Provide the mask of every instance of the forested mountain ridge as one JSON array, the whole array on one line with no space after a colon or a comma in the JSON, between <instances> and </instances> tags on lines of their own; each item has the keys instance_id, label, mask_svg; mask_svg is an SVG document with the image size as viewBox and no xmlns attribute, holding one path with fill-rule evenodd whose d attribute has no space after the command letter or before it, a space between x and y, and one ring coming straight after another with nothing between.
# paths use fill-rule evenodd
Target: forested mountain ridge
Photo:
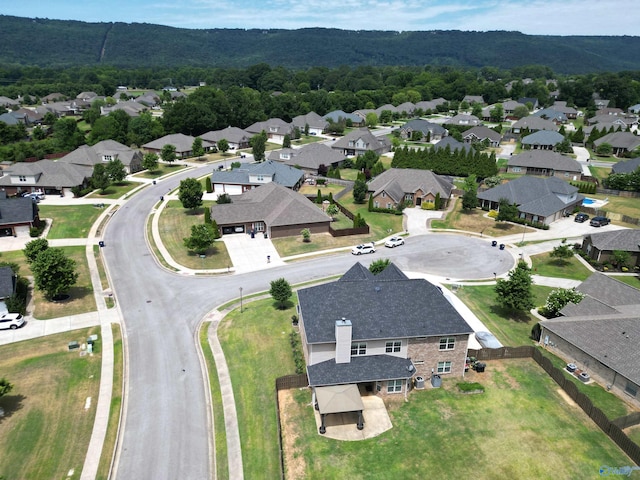
<instances>
[{"instance_id":1,"label":"forested mountain ridge","mask_svg":"<svg viewBox=\"0 0 640 480\"><path fill-rule=\"evenodd\" d=\"M97 23L25 18L0 15L0 63L7 65L55 66L110 65L121 67L213 66L242 68L262 62L297 69L319 66L336 67L342 65L449 65L457 67L480 67L489 66L506 69L524 65L546 65L556 72L569 74L606 71L640 70L640 36L552 36L530 35L508 31L481 32L444 31L395 32L391 31L354 31L318 28L292 30L186 29L139 23Z\"/></svg>"}]
</instances>

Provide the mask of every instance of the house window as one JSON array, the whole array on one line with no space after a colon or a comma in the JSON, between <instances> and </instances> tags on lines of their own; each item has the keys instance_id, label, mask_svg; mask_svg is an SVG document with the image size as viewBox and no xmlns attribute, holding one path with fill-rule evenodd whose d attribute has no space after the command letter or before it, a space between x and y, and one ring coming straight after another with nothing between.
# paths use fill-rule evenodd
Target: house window
<instances>
[{"instance_id":1,"label":"house window","mask_svg":"<svg viewBox=\"0 0 640 480\"><path fill-rule=\"evenodd\" d=\"M404 197L406 201L412 201L413 199L413 195L411 194L406 194L405 197Z\"/></svg>"},{"instance_id":2,"label":"house window","mask_svg":"<svg viewBox=\"0 0 640 480\"><path fill-rule=\"evenodd\" d=\"M257 175L257 181L262 182L260 181L264 181L264 176L260 174L261 175Z\"/></svg>"},{"instance_id":3,"label":"house window","mask_svg":"<svg viewBox=\"0 0 640 480\"><path fill-rule=\"evenodd\" d=\"M451 372L451 368L452 362L450 361L447 361L443 362L438 362L437 368L437 372L438 374L449 373Z\"/></svg>"},{"instance_id":4,"label":"house window","mask_svg":"<svg viewBox=\"0 0 640 480\"><path fill-rule=\"evenodd\" d=\"M453 350L455 347L455 338L453 337L445 337L440 339L439 346L439 350Z\"/></svg>"},{"instance_id":5,"label":"house window","mask_svg":"<svg viewBox=\"0 0 640 480\"><path fill-rule=\"evenodd\" d=\"M286 153L281 153L280 158L283 159L287 160L290 159L290 154Z\"/></svg>"},{"instance_id":6,"label":"house window","mask_svg":"<svg viewBox=\"0 0 640 480\"><path fill-rule=\"evenodd\" d=\"M386 198L386 192L382 192L381 196L382 198Z\"/></svg>"},{"instance_id":7,"label":"house window","mask_svg":"<svg viewBox=\"0 0 640 480\"><path fill-rule=\"evenodd\" d=\"M103 160L104 162L108 162L112 160L114 158L110 155L103 155Z\"/></svg>"},{"instance_id":8,"label":"house window","mask_svg":"<svg viewBox=\"0 0 640 480\"><path fill-rule=\"evenodd\" d=\"M570 176L569 172L565 172L564 175L565 177L569 177Z\"/></svg>"},{"instance_id":9,"label":"house window","mask_svg":"<svg viewBox=\"0 0 640 480\"><path fill-rule=\"evenodd\" d=\"M400 393L402 392L403 380L399 379L397 380L391 380L387 381L387 393Z\"/></svg>"},{"instance_id":10,"label":"house window","mask_svg":"<svg viewBox=\"0 0 640 480\"><path fill-rule=\"evenodd\" d=\"M387 209L391 209L392 208L392 204L391 203L387 203L386 207Z\"/></svg>"},{"instance_id":11,"label":"house window","mask_svg":"<svg viewBox=\"0 0 640 480\"><path fill-rule=\"evenodd\" d=\"M512 167L512 172L517 173L521 172L521 167Z\"/></svg>"},{"instance_id":12,"label":"house window","mask_svg":"<svg viewBox=\"0 0 640 480\"><path fill-rule=\"evenodd\" d=\"M637 393L637 386L634 384L630 382L627 382L625 389L625 393L626 393L634 397L636 397Z\"/></svg>"},{"instance_id":13,"label":"house window","mask_svg":"<svg viewBox=\"0 0 640 480\"><path fill-rule=\"evenodd\" d=\"M366 355L366 343L362 342L363 343L352 343L351 346L351 356L361 356Z\"/></svg>"},{"instance_id":14,"label":"house window","mask_svg":"<svg viewBox=\"0 0 640 480\"><path fill-rule=\"evenodd\" d=\"M27 180L26 181L26 176L20 175L19 177L19 181L22 182L26 182Z\"/></svg>"},{"instance_id":15,"label":"house window","mask_svg":"<svg viewBox=\"0 0 640 480\"><path fill-rule=\"evenodd\" d=\"M385 351L387 353L397 353L401 351L401 345L402 345L401 341L388 341L390 342L386 342Z\"/></svg>"},{"instance_id":16,"label":"house window","mask_svg":"<svg viewBox=\"0 0 640 480\"><path fill-rule=\"evenodd\" d=\"M374 201L374 208L379 208L379 203L378 201Z\"/></svg>"}]
</instances>

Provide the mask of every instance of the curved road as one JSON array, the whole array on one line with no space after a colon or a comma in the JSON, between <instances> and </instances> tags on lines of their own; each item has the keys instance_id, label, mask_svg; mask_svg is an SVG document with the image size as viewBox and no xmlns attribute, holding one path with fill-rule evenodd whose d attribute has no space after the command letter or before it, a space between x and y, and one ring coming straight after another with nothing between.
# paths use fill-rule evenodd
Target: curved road
<instances>
[{"instance_id":1,"label":"curved road","mask_svg":"<svg viewBox=\"0 0 640 480\"><path fill-rule=\"evenodd\" d=\"M126 350L127 382L121 438L114 468L115 478L185 478L196 479L213 478L213 449L208 404L201 364L196 347L198 327L205 314L220 304L238 297L241 286L245 295L269 289L269 281L285 276L292 285L345 272L357 260L347 253L307 260L248 274L213 277L183 276L166 271L157 265L149 250L145 237L146 220L160 196L177 187L181 179L201 176L212 171L211 165L181 173L144 189L123 205L111 218L104 238L107 246L103 251L124 324ZM487 240L465 239L475 243L473 247L458 245L447 239L445 249L429 239L440 235L424 237L409 237L405 246L398 249L380 249L375 254L356 259L365 264L379 257L390 257L402 270L423 271L444 276L454 263L477 270L478 275L486 277L495 272L504 273L512 267L513 260L508 252L490 247Z\"/></svg>"}]
</instances>

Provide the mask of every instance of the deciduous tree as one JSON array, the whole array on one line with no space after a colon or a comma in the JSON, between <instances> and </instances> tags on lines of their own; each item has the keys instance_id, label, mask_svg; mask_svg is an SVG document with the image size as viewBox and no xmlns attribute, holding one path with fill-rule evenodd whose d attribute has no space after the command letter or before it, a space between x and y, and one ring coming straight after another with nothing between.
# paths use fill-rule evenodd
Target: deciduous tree
<instances>
[{"instance_id":1,"label":"deciduous tree","mask_svg":"<svg viewBox=\"0 0 640 480\"><path fill-rule=\"evenodd\" d=\"M287 302L292 295L292 290L290 284L284 278L280 278L270 282L270 294L278 304L278 309L285 309Z\"/></svg>"},{"instance_id":2,"label":"deciduous tree","mask_svg":"<svg viewBox=\"0 0 640 480\"><path fill-rule=\"evenodd\" d=\"M118 159L111 159L107 164L105 168L106 173L108 176L110 181L114 183L119 183L123 181L126 177L127 173L125 168L122 162Z\"/></svg>"},{"instance_id":3,"label":"deciduous tree","mask_svg":"<svg viewBox=\"0 0 640 480\"><path fill-rule=\"evenodd\" d=\"M149 153L144 154L142 164L143 168L148 170L151 172L156 170L158 166L158 156L156 153L152 152L147 152Z\"/></svg>"},{"instance_id":4,"label":"deciduous tree","mask_svg":"<svg viewBox=\"0 0 640 480\"><path fill-rule=\"evenodd\" d=\"M177 159L176 152L176 147L171 144L167 144L162 147L160 156L162 160L169 163L173 163Z\"/></svg>"},{"instance_id":5,"label":"deciduous tree","mask_svg":"<svg viewBox=\"0 0 640 480\"><path fill-rule=\"evenodd\" d=\"M201 183L196 178L188 178L181 181L179 188L179 200L181 201L183 208L193 210L202 205L203 192Z\"/></svg>"},{"instance_id":6,"label":"deciduous tree","mask_svg":"<svg viewBox=\"0 0 640 480\"><path fill-rule=\"evenodd\" d=\"M45 250L49 248L48 240L44 238L38 238L26 243L23 252L26 258L27 263L32 264L40 253Z\"/></svg>"},{"instance_id":7,"label":"deciduous tree","mask_svg":"<svg viewBox=\"0 0 640 480\"><path fill-rule=\"evenodd\" d=\"M519 261L515 269L510 272L507 280L499 279L496 284L495 289L498 301L503 307L513 310L529 311L534 306L532 290L532 284L531 271L525 261Z\"/></svg>"},{"instance_id":8,"label":"deciduous tree","mask_svg":"<svg viewBox=\"0 0 640 480\"><path fill-rule=\"evenodd\" d=\"M211 224L199 224L197 225L192 225L191 230L191 236L183 239L184 245L190 250L200 254L204 254L219 236L219 233L213 229Z\"/></svg>"},{"instance_id":9,"label":"deciduous tree","mask_svg":"<svg viewBox=\"0 0 640 480\"><path fill-rule=\"evenodd\" d=\"M91 178L91 184L93 188L100 190L104 192L110 185L111 181L105 167L102 163L99 163L94 166L93 174Z\"/></svg>"},{"instance_id":10,"label":"deciduous tree","mask_svg":"<svg viewBox=\"0 0 640 480\"><path fill-rule=\"evenodd\" d=\"M77 282L78 274L75 269L76 265L75 261L67 257L62 249L56 248L48 248L40 253L31 265L36 288L42 291L47 300L52 300L57 296L66 292Z\"/></svg>"}]
</instances>

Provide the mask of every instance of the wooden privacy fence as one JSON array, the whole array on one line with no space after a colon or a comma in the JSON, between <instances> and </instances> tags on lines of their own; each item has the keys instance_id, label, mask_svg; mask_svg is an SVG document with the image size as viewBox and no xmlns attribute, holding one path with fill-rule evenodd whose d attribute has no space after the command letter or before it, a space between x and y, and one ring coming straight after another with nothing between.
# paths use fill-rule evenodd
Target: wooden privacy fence
<instances>
[{"instance_id":1,"label":"wooden privacy fence","mask_svg":"<svg viewBox=\"0 0 640 480\"><path fill-rule=\"evenodd\" d=\"M494 349L468 350L468 355L479 360L492 360L514 358L531 358L542 367L545 371L564 391L601 429L607 435L631 458L636 465L640 465L640 447L625 434L621 429L640 423L640 412L636 412L626 416L611 420L599 408L594 405L587 395L579 391L576 385L564 372L553 365L550 359L544 356L539 349L533 346L525 346L521 347L505 347Z\"/></svg>"}]
</instances>

